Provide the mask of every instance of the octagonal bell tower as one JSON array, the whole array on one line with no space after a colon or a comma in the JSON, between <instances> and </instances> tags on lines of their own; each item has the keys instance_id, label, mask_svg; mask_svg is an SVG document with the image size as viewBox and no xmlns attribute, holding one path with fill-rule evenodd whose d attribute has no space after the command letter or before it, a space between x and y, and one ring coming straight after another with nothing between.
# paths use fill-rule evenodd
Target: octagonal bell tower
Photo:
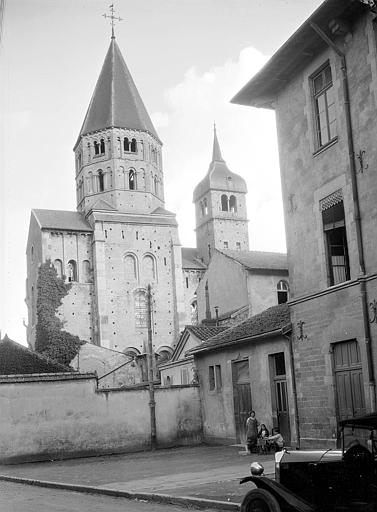
<instances>
[{"instance_id":1,"label":"octagonal bell tower","mask_svg":"<svg viewBox=\"0 0 377 512\"><path fill-rule=\"evenodd\" d=\"M203 180L196 186L193 196L193 201L195 205L197 246L199 255L207 265L210 260L214 249L249 250L248 225L246 202L247 187L244 178L230 171L222 157L215 126L214 128L213 153L211 162L207 173Z\"/></svg>"}]
</instances>

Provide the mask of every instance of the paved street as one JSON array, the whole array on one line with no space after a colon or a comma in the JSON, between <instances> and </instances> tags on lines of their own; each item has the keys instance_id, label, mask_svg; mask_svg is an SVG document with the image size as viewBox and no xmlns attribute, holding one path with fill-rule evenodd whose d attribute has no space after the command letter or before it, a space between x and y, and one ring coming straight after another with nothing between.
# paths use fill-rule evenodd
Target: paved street
<instances>
[{"instance_id":1,"label":"paved street","mask_svg":"<svg viewBox=\"0 0 377 512\"><path fill-rule=\"evenodd\" d=\"M131 492L163 494L173 496L186 496L194 498L240 503L250 485L239 485L239 479L249 474L249 465L252 460L259 460L264 465L266 474L273 474L274 456L247 455L239 446L204 446L187 447L130 454L86 458L58 461L0 466L0 474L18 477L70 484L86 485Z\"/></svg>"},{"instance_id":2,"label":"paved street","mask_svg":"<svg viewBox=\"0 0 377 512\"><path fill-rule=\"evenodd\" d=\"M20 484L7 482L0 482L0 512L74 512L72 511L84 512L166 512L167 505L122 498L115 498L106 496L90 495L69 491L43 488ZM169 504L168 507L169 512L182 512L183 508ZM206 509L210 512L211 509Z\"/></svg>"}]
</instances>

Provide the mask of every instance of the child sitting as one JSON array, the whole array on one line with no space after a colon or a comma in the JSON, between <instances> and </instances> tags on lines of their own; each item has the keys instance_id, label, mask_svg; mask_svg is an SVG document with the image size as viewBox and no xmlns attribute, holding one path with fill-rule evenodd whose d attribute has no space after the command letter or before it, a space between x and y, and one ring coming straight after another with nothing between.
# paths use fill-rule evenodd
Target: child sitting
<instances>
[{"instance_id":1,"label":"child sitting","mask_svg":"<svg viewBox=\"0 0 377 512\"><path fill-rule=\"evenodd\" d=\"M274 451L281 451L284 445L284 441L282 436L280 433L278 428L276 428L272 430L272 435L267 438L268 444L276 450Z\"/></svg>"},{"instance_id":2,"label":"child sitting","mask_svg":"<svg viewBox=\"0 0 377 512\"><path fill-rule=\"evenodd\" d=\"M265 454L268 452L267 439L269 435L269 432L265 425L266 424L261 424L259 429L258 436L258 444L260 453Z\"/></svg>"}]
</instances>

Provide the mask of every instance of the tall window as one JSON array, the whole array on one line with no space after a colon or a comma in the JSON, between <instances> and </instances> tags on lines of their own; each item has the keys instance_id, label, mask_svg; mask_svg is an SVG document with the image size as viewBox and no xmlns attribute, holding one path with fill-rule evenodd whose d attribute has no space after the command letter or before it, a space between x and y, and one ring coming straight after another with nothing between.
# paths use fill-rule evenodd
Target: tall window
<instances>
[{"instance_id":1,"label":"tall window","mask_svg":"<svg viewBox=\"0 0 377 512\"><path fill-rule=\"evenodd\" d=\"M104 175L102 171L99 171L98 174L98 192L100 192L104 191Z\"/></svg>"},{"instance_id":2,"label":"tall window","mask_svg":"<svg viewBox=\"0 0 377 512\"><path fill-rule=\"evenodd\" d=\"M237 211L237 206L236 197L233 195L231 195L229 201L229 211L233 213Z\"/></svg>"},{"instance_id":3,"label":"tall window","mask_svg":"<svg viewBox=\"0 0 377 512\"><path fill-rule=\"evenodd\" d=\"M135 138L134 137L131 141L131 152L137 153L135 152L137 152L137 143Z\"/></svg>"},{"instance_id":4,"label":"tall window","mask_svg":"<svg viewBox=\"0 0 377 512\"><path fill-rule=\"evenodd\" d=\"M99 155L100 153L100 144L96 141L94 141L94 149L95 155Z\"/></svg>"},{"instance_id":5,"label":"tall window","mask_svg":"<svg viewBox=\"0 0 377 512\"><path fill-rule=\"evenodd\" d=\"M142 328L147 328L147 295L144 290L140 290L135 293L134 299L135 327Z\"/></svg>"},{"instance_id":6,"label":"tall window","mask_svg":"<svg viewBox=\"0 0 377 512\"><path fill-rule=\"evenodd\" d=\"M149 255L145 255L142 261L143 277L146 283L154 280L156 276L156 273L155 262L152 256Z\"/></svg>"},{"instance_id":7,"label":"tall window","mask_svg":"<svg viewBox=\"0 0 377 512\"><path fill-rule=\"evenodd\" d=\"M221 194L221 210L224 211L228 211L228 199L227 195L223 194L222 196Z\"/></svg>"},{"instance_id":8,"label":"tall window","mask_svg":"<svg viewBox=\"0 0 377 512\"><path fill-rule=\"evenodd\" d=\"M71 260L68 262L67 273L68 282L72 282L77 281L77 268L75 260Z\"/></svg>"},{"instance_id":9,"label":"tall window","mask_svg":"<svg viewBox=\"0 0 377 512\"><path fill-rule=\"evenodd\" d=\"M101 139L100 142L100 152L101 154L105 154L105 144L104 139Z\"/></svg>"},{"instance_id":10,"label":"tall window","mask_svg":"<svg viewBox=\"0 0 377 512\"><path fill-rule=\"evenodd\" d=\"M193 301L192 301L190 306L191 310L191 325L198 325L198 316L197 301L195 300Z\"/></svg>"},{"instance_id":11,"label":"tall window","mask_svg":"<svg viewBox=\"0 0 377 512\"><path fill-rule=\"evenodd\" d=\"M125 136L123 143L123 147L124 151L128 151L127 152L130 150L130 146L129 139L126 137Z\"/></svg>"},{"instance_id":12,"label":"tall window","mask_svg":"<svg viewBox=\"0 0 377 512\"><path fill-rule=\"evenodd\" d=\"M129 172L129 177L128 182L129 186L129 190L135 190L136 188L136 180L135 171L131 169Z\"/></svg>"},{"instance_id":13,"label":"tall window","mask_svg":"<svg viewBox=\"0 0 377 512\"><path fill-rule=\"evenodd\" d=\"M336 117L334 91L332 77L331 69L330 65L326 65L319 73L312 77L312 87L314 98L315 115L316 135L316 143L318 148L320 148L336 138L337 134L336 125Z\"/></svg>"},{"instance_id":14,"label":"tall window","mask_svg":"<svg viewBox=\"0 0 377 512\"><path fill-rule=\"evenodd\" d=\"M54 266L57 273L57 276L62 279L63 273L62 261L59 259L55 259L54 262Z\"/></svg>"},{"instance_id":15,"label":"tall window","mask_svg":"<svg viewBox=\"0 0 377 512\"><path fill-rule=\"evenodd\" d=\"M126 280L131 281L133 281L137 279L137 263L136 258L132 255L130 254L125 257L125 266Z\"/></svg>"},{"instance_id":16,"label":"tall window","mask_svg":"<svg viewBox=\"0 0 377 512\"><path fill-rule=\"evenodd\" d=\"M209 390L221 390L222 386L222 384L221 365L210 365L209 368Z\"/></svg>"},{"instance_id":17,"label":"tall window","mask_svg":"<svg viewBox=\"0 0 377 512\"><path fill-rule=\"evenodd\" d=\"M208 209L207 198L205 198L203 199L204 215L207 215L208 213Z\"/></svg>"},{"instance_id":18,"label":"tall window","mask_svg":"<svg viewBox=\"0 0 377 512\"><path fill-rule=\"evenodd\" d=\"M82 281L85 283L89 283L91 279L90 268L90 264L88 260L83 260L82 265Z\"/></svg>"},{"instance_id":19,"label":"tall window","mask_svg":"<svg viewBox=\"0 0 377 512\"><path fill-rule=\"evenodd\" d=\"M330 196L321 201L320 206L322 213L322 217L325 240L325 244L327 256L328 276L329 286L334 285L350 279L350 273L344 211L343 199L341 189Z\"/></svg>"},{"instance_id":20,"label":"tall window","mask_svg":"<svg viewBox=\"0 0 377 512\"><path fill-rule=\"evenodd\" d=\"M289 289L288 284L286 281L282 280L278 282L277 288L277 292L278 304L282 304L287 302L288 300L288 295Z\"/></svg>"}]
</instances>

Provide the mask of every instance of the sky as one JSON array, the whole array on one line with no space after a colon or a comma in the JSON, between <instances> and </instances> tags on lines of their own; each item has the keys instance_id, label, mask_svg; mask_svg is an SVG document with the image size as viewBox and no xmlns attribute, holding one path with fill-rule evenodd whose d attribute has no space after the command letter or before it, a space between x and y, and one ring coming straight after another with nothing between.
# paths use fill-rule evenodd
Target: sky
<instances>
[{"instance_id":1,"label":"sky","mask_svg":"<svg viewBox=\"0 0 377 512\"><path fill-rule=\"evenodd\" d=\"M215 121L222 155L231 171L241 175L247 181L250 249L282 252L286 249L274 112L230 104L230 100L299 26L320 4L321 0L137 0L114 1L115 13L123 19L115 28L116 40L162 142L166 208L176 213L182 246L195 247L195 220L192 196L194 187L205 176L212 156L213 126ZM73 149L110 42L111 31L110 22L101 15L109 12L109 1L89 0L0 0L0 7L4 6L0 49L0 332L25 345L27 314L25 302L26 258L25 253L31 208L75 211L76 207Z\"/></svg>"}]
</instances>

